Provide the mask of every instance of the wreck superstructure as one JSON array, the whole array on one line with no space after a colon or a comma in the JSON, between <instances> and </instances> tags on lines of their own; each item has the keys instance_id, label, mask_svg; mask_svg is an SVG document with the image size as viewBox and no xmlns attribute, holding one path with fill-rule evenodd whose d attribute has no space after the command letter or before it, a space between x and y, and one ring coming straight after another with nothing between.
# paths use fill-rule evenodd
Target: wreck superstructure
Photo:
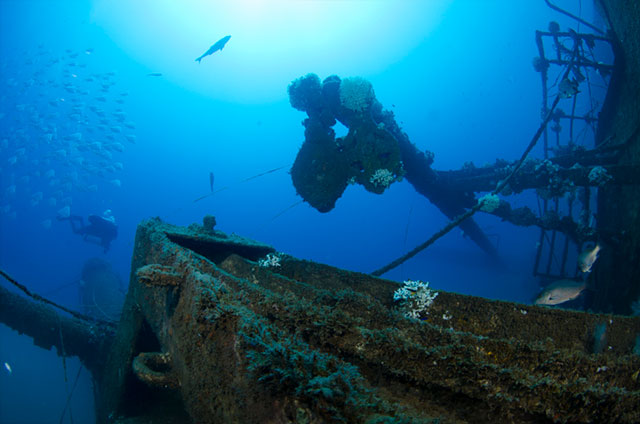
<instances>
[{"instance_id":1,"label":"wreck superstructure","mask_svg":"<svg viewBox=\"0 0 640 424\"><path fill-rule=\"evenodd\" d=\"M640 317L561 310L440 292L428 309L414 311L415 318L405 316L393 299L399 283L303 260L277 252L270 246L215 231L210 217L201 226L177 227L155 219L140 223L136 236L129 291L118 327L79 316L65 317L50 307L0 288L0 322L33 338L37 345L47 349L55 346L61 356L77 355L95 379L96 416L99 423L354 422L486 422L494 419L509 422L610 422L631 423L640 422ZM640 140L640 42L638 38L639 5L602 0L615 36L616 63L607 99L601 113L598 138L621 154L606 168L614 180L598 187L598 229L610 242L593 273L597 310L627 313L639 290L638 152ZM588 185L590 172L598 165L594 152L580 152L569 157L553 157L536 172L523 173L512 180L511 189L540 187L556 176ZM510 173L509 164L497 162L493 168L438 172L438 183L457 192L490 190ZM574 222L537 216L501 205L493 213L499 217L571 235L577 239L585 235ZM376 191L387 177L372 166L363 182ZM429 164L429 156L419 151L417 160ZM474 204L463 196L462 208ZM572 168L572 161L580 161L582 168ZM540 163L529 163L533 172Z\"/></svg>"}]
</instances>

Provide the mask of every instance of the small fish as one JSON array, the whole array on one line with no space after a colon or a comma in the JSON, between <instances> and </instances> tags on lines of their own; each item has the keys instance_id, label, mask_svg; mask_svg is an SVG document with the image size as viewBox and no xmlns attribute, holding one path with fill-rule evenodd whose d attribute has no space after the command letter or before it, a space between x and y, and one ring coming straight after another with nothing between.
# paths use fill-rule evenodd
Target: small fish
<instances>
[{"instance_id":1,"label":"small fish","mask_svg":"<svg viewBox=\"0 0 640 424\"><path fill-rule=\"evenodd\" d=\"M62 219L69 218L70 214L70 207L68 206L66 206L58 210L57 215L58 219Z\"/></svg>"},{"instance_id":2,"label":"small fish","mask_svg":"<svg viewBox=\"0 0 640 424\"><path fill-rule=\"evenodd\" d=\"M221 51L232 36L228 35L219 40L215 43L203 54L199 57L194 60L200 63L203 58L212 54L219 50Z\"/></svg>"},{"instance_id":3,"label":"small fish","mask_svg":"<svg viewBox=\"0 0 640 424\"><path fill-rule=\"evenodd\" d=\"M568 78L564 78L558 86L559 94L560 97L565 99L573 97L580 91L578 89L579 83L576 79L572 80Z\"/></svg>"},{"instance_id":4,"label":"small fish","mask_svg":"<svg viewBox=\"0 0 640 424\"><path fill-rule=\"evenodd\" d=\"M160 77L164 74L160 73L154 72L152 73L148 73L147 76L150 77Z\"/></svg>"},{"instance_id":5,"label":"small fish","mask_svg":"<svg viewBox=\"0 0 640 424\"><path fill-rule=\"evenodd\" d=\"M9 374L12 374L12 369L10 365L6 362L5 361L4 366L5 368Z\"/></svg>"},{"instance_id":6,"label":"small fish","mask_svg":"<svg viewBox=\"0 0 640 424\"><path fill-rule=\"evenodd\" d=\"M598 254L601 248L597 243L593 248L587 249L580 254L577 259L578 265L580 269L583 273L590 272L593 265L598 258Z\"/></svg>"},{"instance_id":7,"label":"small fish","mask_svg":"<svg viewBox=\"0 0 640 424\"><path fill-rule=\"evenodd\" d=\"M214 176L213 172L210 172L209 175L210 188L211 192L213 192Z\"/></svg>"},{"instance_id":8,"label":"small fish","mask_svg":"<svg viewBox=\"0 0 640 424\"><path fill-rule=\"evenodd\" d=\"M109 147L116 151L121 152L125 151L124 150L124 146L120 143L116 142L112 144Z\"/></svg>"},{"instance_id":9,"label":"small fish","mask_svg":"<svg viewBox=\"0 0 640 424\"><path fill-rule=\"evenodd\" d=\"M586 283L582 281L568 280L559 280L547 286L534 301L534 304L539 305L557 305L577 298L586 288Z\"/></svg>"}]
</instances>

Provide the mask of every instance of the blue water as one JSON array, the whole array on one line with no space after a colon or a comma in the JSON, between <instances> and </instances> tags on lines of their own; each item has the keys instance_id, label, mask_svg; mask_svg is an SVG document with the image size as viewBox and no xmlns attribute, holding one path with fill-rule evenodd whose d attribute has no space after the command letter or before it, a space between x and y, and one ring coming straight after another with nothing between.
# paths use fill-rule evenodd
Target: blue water
<instances>
[{"instance_id":1,"label":"blue water","mask_svg":"<svg viewBox=\"0 0 640 424\"><path fill-rule=\"evenodd\" d=\"M0 267L32 290L73 308L79 308L77 283L84 261L95 256L108 260L123 280L128 281L136 225L145 218L156 217L181 226L200 221L205 214L215 215L219 228L271 244L279 251L351 270L371 272L426 240L448 220L406 181L394 184L380 196L357 186L349 186L332 211L323 215L304 203L278 214L299 202L288 171L303 140L302 113L289 106L286 87L294 79L313 71L320 76L362 76L372 83L379 101L390 110L415 145L435 153L434 169L458 169L469 160L480 166L498 159L517 160L540 123L541 87L531 62L537 52L533 33L555 19L564 28L582 29L540 1L405 1L229 2L103 1L80 0L57 2L33 1L0 1L0 135L8 142L0 148ZM505 224L492 216L477 214L474 218L495 243L507 267L491 266L485 254L457 229L385 277L396 280L421 279L437 289L528 303L540 288L532 273L538 230ZM0 364L9 363L13 372L0 368L0 423L33 423L58 422L80 364L75 358L67 359L67 385L60 357L33 346L31 340L0 324ZM120 233L107 253L72 233L67 222L56 221L56 213L65 206L81 217L113 210ZM89 372L82 371L71 402L74 422L92 422L94 414ZM598 21L590 1L559 0L555 3L590 21ZM225 48L197 63L193 60L223 35L233 35ZM229 187L199 202L192 201L209 192L209 171L215 174L215 189ZM511 198L512 206L535 205L532 194ZM72 143L81 150L60 152L60 143ZM246 178L279 167L283 169L243 183Z\"/></svg>"}]
</instances>

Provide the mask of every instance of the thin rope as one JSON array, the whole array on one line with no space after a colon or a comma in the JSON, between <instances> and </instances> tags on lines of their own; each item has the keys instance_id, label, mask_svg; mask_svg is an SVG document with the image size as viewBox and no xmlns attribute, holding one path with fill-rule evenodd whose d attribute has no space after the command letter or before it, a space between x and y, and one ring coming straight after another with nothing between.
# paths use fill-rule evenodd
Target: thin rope
<instances>
[{"instance_id":1,"label":"thin rope","mask_svg":"<svg viewBox=\"0 0 640 424\"><path fill-rule=\"evenodd\" d=\"M282 169L286 168L286 166L283 166L276 168L254 175L244 179L233 185L236 185L244 183L256 178L275 172ZM192 202L194 203L198 202L222 191L228 189L233 186L224 186L212 192L197 198Z\"/></svg>"},{"instance_id":2,"label":"thin rope","mask_svg":"<svg viewBox=\"0 0 640 424\"><path fill-rule=\"evenodd\" d=\"M62 332L62 326L60 320L60 316L57 317L59 334L60 344L60 350L63 368L64 375L65 390L68 398L70 395L68 384L67 368L66 363L66 354L64 346L64 342ZM69 416L71 424L73 424L73 418L71 409L69 409ZM63 413L60 419L59 423L62 424L65 415L63 410Z\"/></svg>"},{"instance_id":3,"label":"thin rope","mask_svg":"<svg viewBox=\"0 0 640 424\"><path fill-rule=\"evenodd\" d=\"M72 389L67 398L67 400L60 419L60 423L62 423L62 421L67 409L71 412L70 407L71 400L77 386L81 372L83 368L82 364L78 367L78 371L76 375Z\"/></svg>"},{"instance_id":4,"label":"thin rope","mask_svg":"<svg viewBox=\"0 0 640 424\"><path fill-rule=\"evenodd\" d=\"M114 326L112 322L105 321L94 318L88 316L72 310L60 305L45 298L37 294L33 293L25 286L19 283L0 268L0 275L23 292L28 296L38 301L45 303L61 310L68 313L74 317L81 320L110 326Z\"/></svg>"}]
</instances>

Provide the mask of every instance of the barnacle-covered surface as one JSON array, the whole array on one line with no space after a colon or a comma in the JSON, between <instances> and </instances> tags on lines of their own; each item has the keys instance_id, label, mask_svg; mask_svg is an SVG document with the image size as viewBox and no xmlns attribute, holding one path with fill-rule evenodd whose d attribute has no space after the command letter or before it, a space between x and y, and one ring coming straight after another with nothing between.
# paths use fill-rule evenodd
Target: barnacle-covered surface
<instances>
[{"instance_id":1,"label":"barnacle-covered surface","mask_svg":"<svg viewBox=\"0 0 640 424\"><path fill-rule=\"evenodd\" d=\"M214 237L197 226L182 229L153 219L140 224L136 238L131 283L122 320L102 385L105 390L99 410L99 422L133 422L161 414L174 422L220 423L232 422L297 423L348 422L486 422L497 419L512 422L639 422L640 418L640 357L631 353L640 330L640 318L591 314L496 301L442 292L419 319L407 319L392 301L398 283L297 259L281 253L278 267L258 266L255 256L274 251L265 245L229 243L221 232ZM144 383L133 375L132 362L142 353L157 353L164 360L162 369L147 371L155 377ZM166 276L180 274L179 284L149 284L154 269ZM179 386L152 384L148 381L177 381ZM603 353L593 354L595 343ZM182 244L199 247L200 253Z\"/></svg>"},{"instance_id":2,"label":"barnacle-covered surface","mask_svg":"<svg viewBox=\"0 0 640 424\"><path fill-rule=\"evenodd\" d=\"M345 106L344 81L335 75L329 76L320 84L318 75L308 74L293 81L288 88L290 103L295 108L306 112L308 117L302 123L305 128L305 140L300 149L291 170L292 181L298 194L313 207L323 213L331 211L349 184L359 184L372 193L381 194L393 183L406 177L418 192L429 199L450 219L454 219L476 204L475 196L468 189L456 190L441 183L436 172L432 169L433 153L419 151L397 123L393 112L383 109L382 104L376 100L371 84L360 78L346 78L348 98L355 94L358 99L354 103L358 105L355 110L349 100ZM498 260L495 248L472 219L467 219L460 224L461 229L493 259ZM336 137L333 127L339 121L350 130L345 137Z\"/></svg>"},{"instance_id":3,"label":"barnacle-covered surface","mask_svg":"<svg viewBox=\"0 0 640 424\"><path fill-rule=\"evenodd\" d=\"M309 117L302 122L305 129L305 140L291 169L292 180L299 195L312 206L321 212L331 211L349 183L360 183L366 190L379 194L404 175L400 148L395 137L381 125L375 122L372 115L372 107L381 107L377 101L371 83L360 77L340 78L334 75L327 78L321 83L317 75L309 74L293 81L288 88L291 105L298 110L305 111ZM350 129L346 136L336 138L333 127L338 120ZM389 172L389 178L381 179L376 175L382 171Z\"/></svg>"}]
</instances>

